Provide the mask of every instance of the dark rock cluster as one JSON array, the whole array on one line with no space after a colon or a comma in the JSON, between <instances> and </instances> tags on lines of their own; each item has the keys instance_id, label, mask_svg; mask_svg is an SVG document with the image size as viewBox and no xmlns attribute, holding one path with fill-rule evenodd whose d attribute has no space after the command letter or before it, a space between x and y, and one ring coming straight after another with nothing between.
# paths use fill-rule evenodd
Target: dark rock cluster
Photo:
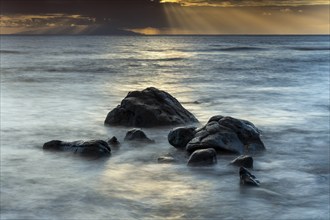
<instances>
[{"instance_id":1,"label":"dark rock cluster","mask_svg":"<svg viewBox=\"0 0 330 220\"><path fill-rule=\"evenodd\" d=\"M224 153L243 154L265 150L264 145L260 138L260 132L251 122L226 116L226 117L218 115L212 117L205 126L201 128L187 127L181 127L171 130L168 136L169 143L177 148L184 149L190 153L194 152L195 150L212 148L218 152Z\"/></svg>"},{"instance_id":2,"label":"dark rock cluster","mask_svg":"<svg viewBox=\"0 0 330 220\"><path fill-rule=\"evenodd\" d=\"M229 163L231 165L240 166L239 175L241 184L259 186L260 182L246 168L253 169L253 158L249 155L266 149L260 138L261 132L254 124L248 121L227 116L216 115L210 118L206 125L199 128L193 126L179 127L172 129L168 135L168 142L177 149L177 153L184 152L186 155L187 166L209 166L217 164L217 154L238 154L239 156ZM115 109L109 112L105 120L105 125L113 126L117 125L133 127L139 127L172 126L189 124L198 122L194 115L187 110L172 96L166 92L152 87L139 91L128 92L128 94ZM49 141L43 145L43 150L70 152L76 155L95 158L108 157L112 154L110 146L119 149L120 143L115 136L105 141L101 140L79 141L68 142L57 140ZM132 128L126 134L124 140L132 143L151 144L156 142L151 139L139 128ZM179 161L178 157L174 154L168 154L158 157L158 163L174 163Z\"/></svg>"}]
</instances>

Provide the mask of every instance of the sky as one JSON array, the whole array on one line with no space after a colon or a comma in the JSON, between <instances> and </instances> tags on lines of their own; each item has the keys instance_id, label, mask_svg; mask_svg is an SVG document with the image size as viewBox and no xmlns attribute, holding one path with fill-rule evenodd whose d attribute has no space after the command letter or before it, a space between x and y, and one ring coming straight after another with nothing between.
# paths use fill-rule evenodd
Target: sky
<instances>
[{"instance_id":1,"label":"sky","mask_svg":"<svg viewBox=\"0 0 330 220\"><path fill-rule=\"evenodd\" d=\"M0 28L1 34L134 34L134 33L151 35L160 34L288 34L329 34L330 30L329 24L330 0L208 0L0 0L0 19Z\"/></svg>"}]
</instances>

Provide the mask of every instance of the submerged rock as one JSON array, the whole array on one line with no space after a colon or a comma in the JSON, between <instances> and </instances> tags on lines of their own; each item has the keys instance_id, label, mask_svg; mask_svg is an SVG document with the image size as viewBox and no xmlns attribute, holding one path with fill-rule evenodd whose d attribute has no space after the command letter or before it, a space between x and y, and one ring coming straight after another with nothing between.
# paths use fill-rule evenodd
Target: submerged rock
<instances>
[{"instance_id":1,"label":"submerged rock","mask_svg":"<svg viewBox=\"0 0 330 220\"><path fill-rule=\"evenodd\" d=\"M120 144L120 143L116 137L114 136L108 140L107 141L108 144L114 146L119 146Z\"/></svg>"},{"instance_id":2,"label":"submerged rock","mask_svg":"<svg viewBox=\"0 0 330 220\"><path fill-rule=\"evenodd\" d=\"M188 142L186 146L186 150L191 153L199 149L214 148L216 151L221 152L239 154L243 154L251 152L261 151L265 149L264 145L260 138L260 132L251 122L244 120L234 118L230 117L217 116L213 116L205 126L201 128L196 130L193 138Z\"/></svg>"},{"instance_id":3,"label":"submerged rock","mask_svg":"<svg viewBox=\"0 0 330 220\"><path fill-rule=\"evenodd\" d=\"M148 138L144 132L140 129L135 128L130 130L126 133L126 135L124 139L126 141L137 141L149 143L154 143L155 141Z\"/></svg>"},{"instance_id":4,"label":"submerged rock","mask_svg":"<svg viewBox=\"0 0 330 220\"><path fill-rule=\"evenodd\" d=\"M210 149L203 149L197 150L191 154L191 155L188 160L188 163L186 163L190 166L208 166L213 165L217 163L217 158L216 151L212 148L208 148Z\"/></svg>"},{"instance_id":5,"label":"submerged rock","mask_svg":"<svg viewBox=\"0 0 330 220\"><path fill-rule=\"evenodd\" d=\"M101 140L79 141L68 142L57 140L53 140L48 142L47 142L43 145L43 149L45 150L52 151L56 151L71 152L78 155L86 157L98 158L101 157L107 157L111 155L111 150L109 146L105 141Z\"/></svg>"},{"instance_id":6,"label":"submerged rock","mask_svg":"<svg viewBox=\"0 0 330 220\"><path fill-rule=\"evenodd\" d=\"M168 140L171 145L179 149L185 149L186 146L189 141L194 138L196 127L179 127L170 131L170 132L168 135Z\"/></svg>"},{"instance_id":7,"label":"submerged rock","mask_svg":"<svg viewBox=\"0 0 330 220\"><path fill-rule=\"evenodd\" d=\"M167 155L160 156L158 159L158 163L175 163L176 161L176 159L170 154L165 154Z\"/></svg>"},{"instance_id":8,"label":"submerged rock","mask_svg":"<svg viewBox=\"0 0 330 220\"><path fill-rule=\"evenodd\" d=\"M194 115L187 110L172 96L168 93L164 91L159 90L153 87L149 87L141 91L133 91L128 93L128 94L121 102L116 108L109 112L105 120L105 125L119 125L126 126L149 127L158 126L175 125L179 125L198 122Z\"/></svg>"},{"instance_id":9,"label":"submerged rock","mask_svg":"<svg viewBox=\"0 0 330 220\"><path fill-rule=\"evenodd\" d=\"M243 186L244 185L259 186L260 185L260 181L245 168L244 167L240 167L239 174L240 178L240 182Z\"/></svg>"},{"instance_id":10,"label":"submerged rock","mask_svg":"<svg viewBox=\"0 0 330 220\"><path fill-rule=\"evenodd\" d=\"M247 155L240 155L240 156L236 158L232 161L229 163L232 165L248 168L253 168L253 158L251 156Z\"/></svg>"}]
</instances>

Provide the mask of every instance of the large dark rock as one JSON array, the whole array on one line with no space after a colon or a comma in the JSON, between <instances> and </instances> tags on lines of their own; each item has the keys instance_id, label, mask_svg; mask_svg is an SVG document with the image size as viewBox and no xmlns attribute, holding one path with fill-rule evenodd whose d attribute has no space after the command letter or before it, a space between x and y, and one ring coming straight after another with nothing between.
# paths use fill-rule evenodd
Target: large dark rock
<instances>
[{"instance_id":1,"label":"large dark rock","mask_svg":"<svg viewBox=\"0 0 330 220\"><path fill-rule=\"evenodd\" d=\"M97 158L102 157L106 157L111 155L111 150L109 146L105 141L101 140L79 141L68 142L57 140L53 140L48 142L47 142L43 145L43 149L45 150L54 151L58 151L71 152L78 155L86 157Z\"/></svg>"},{"instance_id":2,"label":"large dark rock","mask_svg":"<svg viewBox=\"0 0 330 220\"><path fill-rule=\"evenodd\" d=\"M158 126L175 125L180 125L190 123L198 122L194 115L187 110L172 96L168 93L157 89L152 87L140 91L136 91L130 92L128 94L121 102L116 108L109 112L105 120L105 125L120 125L125 126L148 127Z\"/></svg>"},{"instance_id":3,"label":"large dark rock","mask_svg":"<svg viewBox=\"0 0 330 220\"><path fill-rule=\"evenodd\" d=\"M177 127L179 128L172 129L168 135L168 140L171 145L179 149L185 149L189 141L194 138L196 127Z\"/></svg>"},{"instance_id":4,"label":"large dark rock","mask_svg":"<svg viewBox=\"0 0 330 220\"><path fill-rule=\"evenodd\" d=\"M126 141L137 141L149 143L154 143L155 141L148 138L144 132L140 129L135 128L130 130L126 133L126 135L124 139Z\"/></svg>"},{"instance_id":5,"label":"large dark rock","mask_svg":"<svg viewBox=\"0 0 330 220\"><path fill-rule=\"evenodd\" d=\"M208 148L210 149L205 149L197 150L191 154L188 160L188 163L186 163L190 166L208 166L213 165L217 163L217 158L216 151L212 148Z\"/></svg>"},{"instance_id":6,"label":"large dark rock","mask_svg":"<svg viewBox=\"0 0 330 220\"><path fill-rule=\"evenodd\" d=\"M240 156L236 158L232 161L229 163L232 165L238 166L241 167L241 166L247 168L253 168L253 158L251 156L247 155L240 155Z\"/></svg>"},{"instance_id":7,"label":"large dark rock","mask_svg":"<svg viewBox=\"0 0 330 220\"><path fill-rule=\"evenodd\" d=\"M199 149L214 148L216 151L228 153L243 154L265 150L264 145L260 138L260 132L251 122L230 117L217 116L213 116L205 126L199 129L197 129L193 139L188 142L186 146L186 150L191 153Z\"/></svg>"},{"instance_id":8,"label":"large dark rock","mask_svg":"<svg viewBox=\"0 0 330 220\"><path fill-rule=\"evenodd\" d=\"M260 181L245 168L244 167L240 167L239 173L240 179L240 183L243 185L258 186L260 185Z\"/></svg>"}]
</instances>

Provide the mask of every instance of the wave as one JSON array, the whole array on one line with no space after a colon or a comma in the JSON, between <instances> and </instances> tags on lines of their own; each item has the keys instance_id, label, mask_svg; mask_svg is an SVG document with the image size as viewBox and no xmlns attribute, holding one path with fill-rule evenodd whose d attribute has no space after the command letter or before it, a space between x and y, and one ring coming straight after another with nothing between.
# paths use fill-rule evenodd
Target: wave
<instances>
[{"instance_id":1,"label":"wave","mask_svg":"<svg viewBox=\"0 0 330 220\"><path fill-rule=\"evenodd\" d=\"M0 54L27 54L27 52L20 51L14 50L0 50Z\"/></svg>"},{"instance_id":2,"label":"wave","mask_svg":"<svg viewBox=\"0 0 330 220\"><path fill-rule=\"evenodd\" d=\"M185 104L201 104L201 101L195 100L197 101L188 101L184 102L184 101L180 103Z\"/></svg>"},{"instance_id":3,"label":"wave","mask_svg":"<svg viewBox=\"0 0 330 220\"><path fill-rule=\"evenodd\" d=\"M45 71L47 72L72 73L109 73L114 71L112 70L114 69L105 67L89 68L76 68L78 67L66 68L61 67L59 68L46 68Z\"/></svg>"},{"instance_id":4,"label":"wave","mask_svg":"<svg viewBox=\"0 0 330 220\"><path fill-rule=\"evenodd\" d=\"M244 51L259 50L265 50L264 48L256 47L229 47L227 48L221 48L218 50L225 51Z\"/></svg>"},{"instance_id":5,"label":"wave","mask_svg":"<svg viewBox=\"0 0 330 220\"><path fill-rule=\"evenodd\" d=\"M173 57L171 58L164 58L148 59L128 59L131 61L143 61L141 62L146 61L144 62L153 61L178 61L186 59L182 57Z\"/></svg>"},{"instance_id":6,"label":"wave","mask_svg":"<svg viewBox=\"0 0 330 220\"><path fill-rule=\"evenodd\" d=\"M330 47L290 47L289 49L301 51L330 51Z\"/></svg>"},{"instance_id":7,"label":"wave","mask_svg":"<svg viewBox=\"0 0 330 220\"><path fill-rule=\"evenodd\" d=\"M217 48L199 49L182 49L179 51L184 52L234 52L251 51L257 51L266 50L265 48L257 47L226 47L222 48Z\"/></svg>"},{"instance_id":8,"label":"wave","mask_svg":"<svg viewBox=\"0 0 330 220\"><path fill-rule=\"evenodd\" d=\"M98 59L95 61L102 62L108 62L106 63L112 62L117 63L134 62L151 62L156 61L154 62L163 61L178 61L188 59L184 57L177 57L159 58L137 58L133 57L129 56L131 57L117 58L102 59ZM133 66L136 65L140 66L140 64L138 64L134 63ZM128 64L131 65L133 64Z\"/></svg>"},{"instance_id":9,"label":"wave","mask_svg":"<svg viewBox=\"0 0 330 220\"><path fill-rule=\"evenodd\" d=\"M164 52L168 50L162 49L147 49L143 51L150 52Z\"/></svg>"},{"instance_id":10,"label":"wave","mask_svg":"<svg viewBox=\"0 0 330 220\"><path fill-rule=\"evenodd\" d=\"M27 67L14 69L19 73L46 73L44 72L53 73L110 73L118 71L114 68L108 67L87 67L81 66L63 67L41 66L39 67L29 66ZM11 71L7 73L12 73L16 71Z\"/></svg>"}]
</instances>

